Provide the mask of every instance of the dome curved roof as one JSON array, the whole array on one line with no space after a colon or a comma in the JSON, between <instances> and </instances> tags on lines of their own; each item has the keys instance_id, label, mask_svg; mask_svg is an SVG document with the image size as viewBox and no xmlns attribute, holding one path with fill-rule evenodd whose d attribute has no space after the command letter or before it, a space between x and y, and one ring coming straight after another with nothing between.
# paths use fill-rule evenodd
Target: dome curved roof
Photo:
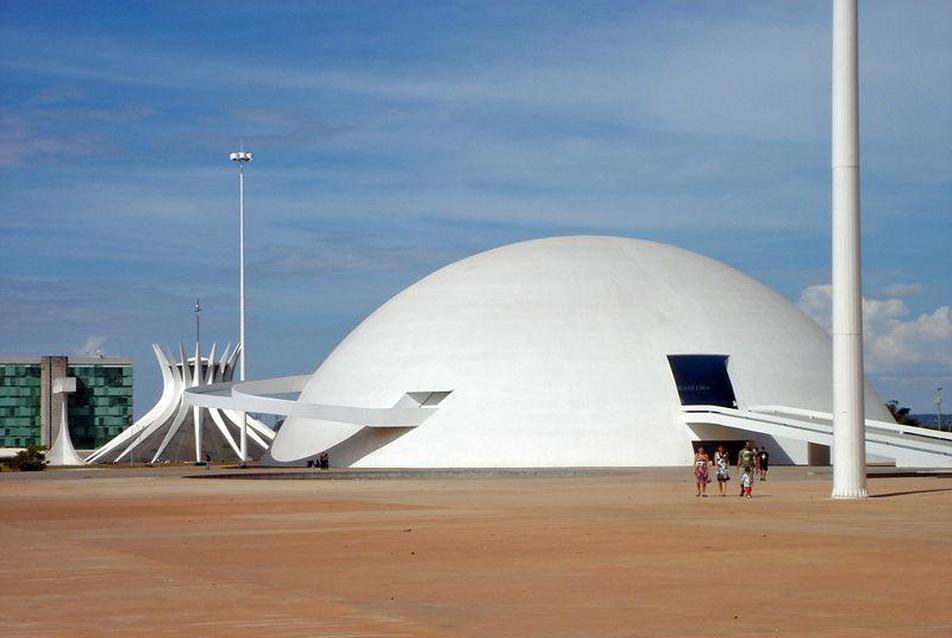
<instances>
[{"instance_id":1,"label":"dome curved roof","mask_svg":"<svg viewBox=\"0 0 952 638\"><path fill-rule=\"evenodd\" d=\"M500 247L455 262L418 281L382 305L346 337L314 373L301 397L313 402L385 408L432 393L440 400L437 412L418 428L402 430L362 430L357 426L289 417L269 450L270 463L296 463L329 449L335 463L366 467L507 467L672 465L690 462L694 435L680 419L680 400L667 356L689 354L727 355L731 383L739 405L775 404L830 411L830 337L791 302L754 279L718 261L667 244L621 237L575 236L540 239ZM885 416L881 400L869 389L870 418Z\"/></svg>"}]
</instances>

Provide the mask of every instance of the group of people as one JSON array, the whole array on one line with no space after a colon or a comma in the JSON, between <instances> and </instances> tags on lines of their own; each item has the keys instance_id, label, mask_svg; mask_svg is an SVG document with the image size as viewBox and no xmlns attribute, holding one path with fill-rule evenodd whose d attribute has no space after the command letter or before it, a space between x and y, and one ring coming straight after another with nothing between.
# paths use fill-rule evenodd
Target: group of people
<instances>
[{"instance_id":1,"label":"group of people","mask_svg":"<svg viewBox=\"0 0 952 638\"><path fill-rule=\"evenodd\" d=\"M307 467L311 467L316 468L322 470L329 470L329 457L327 452L323 452L316 459L307 461Z\"/></svg>"},{"instance_id":2,"label":"group of people","mask_svg":"<svg viewBox=\"0 0 952 638\"><path fill-rule=\"evenodd\" d=\"M697 449L694 459L694 473L697 489L696 497L707 497L706 490L707 484L711 482L710 467L713 465L721 496L725 496L727 491L727 483L730 479L730 456L724 445L719 445L712 460L703 447ZM760 481L766 481L769 465L769 454L765 447L756 448L751 441L747 439L743 448L738 452L736 465L740 480L740 497L751 498L752 486L755 476L759 476Z\"/></svg>"}]
</instances>

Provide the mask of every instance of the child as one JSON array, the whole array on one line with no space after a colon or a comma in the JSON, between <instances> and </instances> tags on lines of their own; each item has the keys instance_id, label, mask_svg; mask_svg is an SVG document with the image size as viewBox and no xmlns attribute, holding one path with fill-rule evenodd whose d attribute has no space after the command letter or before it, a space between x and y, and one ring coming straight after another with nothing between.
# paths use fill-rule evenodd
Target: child
<instances>
[{"instance_id":1,"label":"child","mask_svg":"<svg viewBox=\"0 0 952 638\"><path fill-rule=\"evenodd\" d=\"M758 458L756 450L753 447L752 441L747 440L743 449L739 452L737 462L738 470L739 474L746 473L752 478L758 465ZM739 496L745 496L743 481L740 485L741 489Z\"/></svg>"},{"instance_id":2,"label":"child","mask_svg":"<svg viewBox=\"0 0 952 638\"><path fill-rule=\"evenodd\" d=\"M753 476L753 470L745 468L742 473L740 479L742 493L741 495L751 499Z\"/></svg>"}]
</instances>

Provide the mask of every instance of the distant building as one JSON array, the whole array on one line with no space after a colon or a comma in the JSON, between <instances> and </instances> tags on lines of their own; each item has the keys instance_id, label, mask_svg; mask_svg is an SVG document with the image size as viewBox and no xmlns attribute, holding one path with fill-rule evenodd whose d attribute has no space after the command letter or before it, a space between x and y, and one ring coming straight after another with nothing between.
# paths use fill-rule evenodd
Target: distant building
<instances>
[{"instance_id":1,"label":"distant building","mask_svg":"<svg viewBox=\"0 0 952 638\"><path fill-rule=\"evenodd\" d=\"M152 345L163 378L163 389L158 402L131 426L85 457L86 463L110 463L142 461L151 462L219 462L242 459L241 442L242 418L247 422L247 458L258 459L274 438L274 431L252 416L231 410L207 409L192 406L182 402L185 390L205 387L231 381L240 352L240 345L233 350L230 344L216 357L217 345L213 344L207 356L201 355L200 346L196 342L193 356L187 356L184 345L180 344L178 358L157 344Z\"/></svg>"},{"instance_id":2,"label":"distant building","mask_svg":"<svg viewBox=\"0 0 952 638\"><path fill-rule=\"evenodd\" d=\"M31 444L51 445L59 431L61 423L62 401L68 400L67 412L72 442L76 449L95 449L133 423L133 368L131 359L112 357L87 357L43 356L39 357L0 357L0 447L24 447ZM60 387L64 379L75 378L75 391L63 391Z\"/></svg>"}]
</instances>

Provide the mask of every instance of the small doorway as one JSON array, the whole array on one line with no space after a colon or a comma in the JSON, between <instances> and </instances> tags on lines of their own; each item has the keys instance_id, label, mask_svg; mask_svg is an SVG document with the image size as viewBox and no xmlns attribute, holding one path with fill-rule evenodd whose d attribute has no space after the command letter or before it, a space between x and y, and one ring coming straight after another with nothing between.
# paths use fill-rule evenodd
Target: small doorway
<instances>
[{"instance_id":1,"label":"small doorway","mask_svg":"<svg viewBox=\"0 0 952 638\"><path fill-rule=\"evenodd\" d=\"M692 354L688 355L668 355L668 360L682 405L711 405L732 408L737 408L737 402L727 369L728 355Z\"/></svg>"}]
</instances>

